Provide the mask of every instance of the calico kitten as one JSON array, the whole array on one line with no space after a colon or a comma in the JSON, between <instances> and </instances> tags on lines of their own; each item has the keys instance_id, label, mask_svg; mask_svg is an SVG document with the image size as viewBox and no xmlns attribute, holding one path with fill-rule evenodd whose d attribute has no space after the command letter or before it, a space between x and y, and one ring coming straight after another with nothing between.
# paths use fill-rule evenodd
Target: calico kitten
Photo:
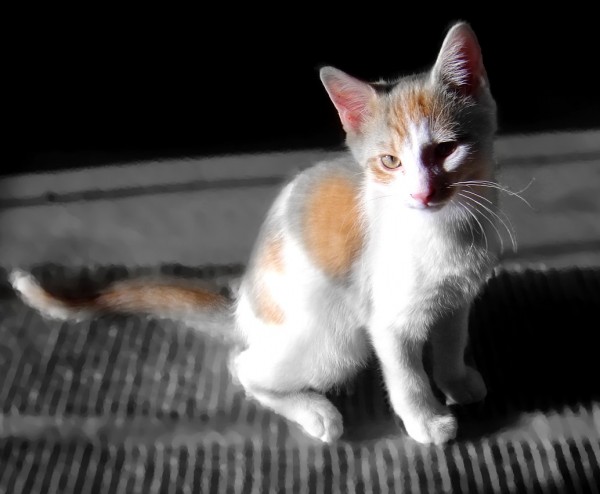
<instances>
[{"instance_id":1,"label":"calico kitten","mask_svg":"<svg viewBox=\"0 0 600 494\"><path fill-rule=\"evenodd\" d=\"M486 230L495 226L472 207L475 200L492 207L496 200L493 188L483 186L494 179L493 139L496 128L496 112L476 36L466 23L457 23L449 30L432 70L389 82L365 83L332 67L321 68L320 76L346 131L349 154L302 171L284 187L268 213L234 303L201 289L167 282L124 281L91 298L75 300L59 298L43 290L31 276L16 270L11 280L26 302L52 317L67 318L89 316L98 311L148 312L160 316L206 315L204 322L225 328L229 320L241 347L232 359L232 370L249 396L304 428L309 435L330 443L342 434L342 416L322 392L352 378L374 350L380 362L391 404L412 437L421 443L443 443L456 437L456 419L434 396L422 363L423 344L432 343L433 378L449 402L466 403L483 399L487 390L479 373L464 363L469 307L496 261L496 245L488 244Z\"/></svg>"}]
</instances>

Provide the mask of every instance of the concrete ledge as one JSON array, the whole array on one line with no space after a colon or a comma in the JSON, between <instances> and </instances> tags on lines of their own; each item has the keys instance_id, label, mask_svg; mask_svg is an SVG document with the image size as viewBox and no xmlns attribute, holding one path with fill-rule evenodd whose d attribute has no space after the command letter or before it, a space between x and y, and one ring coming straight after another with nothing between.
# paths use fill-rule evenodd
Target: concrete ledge
<instances>
[{"instance_id":1,"label":"concrete ledge","mask_svg":"<svg viewBox=\"0 0 600 494\"><path fill-rule=\"evenodd\" d=\"M161 187L167 189L171 186L196 184L203 185L225 183L233 179L238 181L269 178L283 180L291 176L297 171L334 155L336 151L315 149L300 151L187 158L108 165L102 167L86 168L84 162L80 169L46 173L18 175L0 179L0 206L8 200L67 194L90 190L123 190L129 188L146 188L154 190ZM569 160L587 161L600 159L600 129L573 133L550 133L499 137L496 144L496 152L501 165L541 164Z\"/></svg>"},{"instance_id":2,"label":"concrete ledge","mask_svg":"<svg viewBox=\"0 0 600 494\"><path fill-rule=\"evenodd\" d=\"M600 150L600 129L591 129L584 131L510 135L499 137L496 143L496 152L501 163L520 164L537 160L552 159L564 159L578 156L585 160L599 158Z\"/></svg>"},{"instance_id":3,"label":"concrete ledge","mask_svg":"<svg viewBox=\"0 0 600 494\"><path fill-rule=\"evenodd\" d=\"M298 170L332 156L332 150L300 151L145 162L40 174L6 177L0 180L0 263L4 267L50 262L69 265L109 264L148 265L163 263L181 263L187 265L245 263L267 210L284 181ZM532 208L514 196L502 194L502 207L512 221L519 245L518 253L506 252L506 261L512 263L532 262L600 264L600 130L586 132L503 137L498 140L497 153L503 167L500 180L513 190L520 190Z\"/></svg>"}]
</instances>

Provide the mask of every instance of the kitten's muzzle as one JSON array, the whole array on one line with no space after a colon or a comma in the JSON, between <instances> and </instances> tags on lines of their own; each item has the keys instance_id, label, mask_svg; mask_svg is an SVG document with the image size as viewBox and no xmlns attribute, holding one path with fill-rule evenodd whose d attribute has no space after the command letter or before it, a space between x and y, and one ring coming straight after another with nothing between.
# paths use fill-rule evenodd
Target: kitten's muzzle
<instances>
[{"instance_id":1,"label":"kitten's muzzle","mask_svg":"<svg viewBox=\"0 0 600 494\"><path fill-rule=\"evenodd\" d=\"M413 208L422 209L437 210L444 206L448 202L453 191L439 183L437 184L429 184L424 188L416 192L410 193L412 199L411 204Z\"/></svg>"},{"instance_id":2,"label":"kitten's muzzle","mask_svg":"<svg viewBox=\"0 0 600 494\"><path fill-rule=\"evenodd\" d=\"M433 185L429 185L428 187L421 191L414 193L410 193L411 197L424 206L428 206L433 200L436 195L437 191Z\"/></svg>"}]
</instances>

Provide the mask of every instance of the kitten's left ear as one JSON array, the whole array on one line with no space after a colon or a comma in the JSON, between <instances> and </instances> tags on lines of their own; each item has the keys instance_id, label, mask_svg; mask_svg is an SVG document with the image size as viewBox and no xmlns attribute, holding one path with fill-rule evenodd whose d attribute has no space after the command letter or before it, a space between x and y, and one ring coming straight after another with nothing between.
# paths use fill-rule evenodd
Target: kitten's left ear
<instances>
[{"instance_id":1,"label":"kitten's left ear","mask_svg":"<svg viewBox=\"0 0 600 494\"><path fill-rule=\"evenodd\" d=\"M480 89L487 85L487 75L483 63L481 51L476 35L468 24L464 22L459 22L450 29L445 38L431 75L436 81L449 86L465 95L476 95Z\"/></svg>"},{"instance_id":2,"label":"kitten's left ear","mask_svg":"<svg viewBox=\"0 0 600 494\"><path fill-rule=\"evenodd\" d=\"M346 132L358 133L367 119L371 116L372 106L376 97L376 93L372 86L349 75L340 70L333 67L323 67L320 71L320 78L329 96L337 110L344 128Z\"/></svg>"}]
</instances>

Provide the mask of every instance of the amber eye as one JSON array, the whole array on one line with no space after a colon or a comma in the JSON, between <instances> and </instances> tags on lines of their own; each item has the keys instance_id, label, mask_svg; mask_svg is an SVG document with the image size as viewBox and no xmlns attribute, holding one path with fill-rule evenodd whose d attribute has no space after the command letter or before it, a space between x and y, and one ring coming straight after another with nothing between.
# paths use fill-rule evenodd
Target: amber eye
<instances>
[{"instance_id":1,"label":"amber eye","mask_svg":"<svg viewBox=\"0 0 600 494\"><path fill-rule=\"evenodd\" d=\"M386 168L391 169L395 169L399 167L401 163L399 158L395 156L389 155L385 155L380 158L381 162Z\"/></svg>"},{"instance_id":2,"label":"amber eye","mask_svg":"<svg viewBox=\"0 0 600 494\"><path fill-rule=\"evenodd\" d=\"M446 142L441 142L437 144L434 149L435 157L438 159L444 159L451 155L456 149L459 143L455 141L448 141Z\"/></svg>"}]
</instances>

